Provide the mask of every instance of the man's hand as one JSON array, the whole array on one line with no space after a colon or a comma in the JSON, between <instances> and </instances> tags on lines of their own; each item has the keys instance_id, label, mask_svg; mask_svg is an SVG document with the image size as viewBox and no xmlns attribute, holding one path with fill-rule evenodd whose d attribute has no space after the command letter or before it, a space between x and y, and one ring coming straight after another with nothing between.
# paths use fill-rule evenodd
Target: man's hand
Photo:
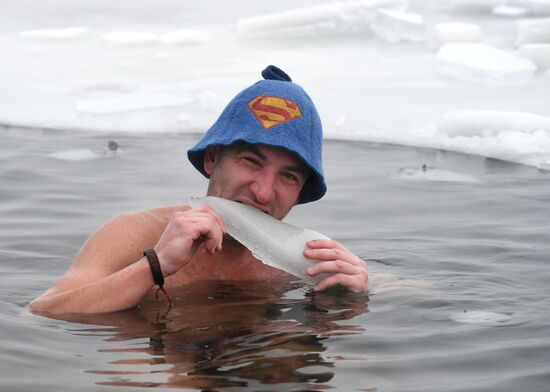
<instances>
[{"instance_id":1,"label":"man's hand","mask_svg":"<svg viewBox=\"0 0 550 392\"><path fill-rule=\"evenodd\" d=\"M182 212L175 213L166 228L158 242L154 248L158 255L164 277L174 274L189 262L200 245L204 244L205 249L212 255L222 249L223 236L226 232L223 220L210 206L205 205Z\"/></svg>"},{"instance_id":2,"label":"man's hand","mask_svg":"<svg viewBox=\"0 0 550 392\"><path fill-rule=\"evenodd\" d=\"M322 273L327 273L331 275L318 282L314 289L316 291L321 291L335 285L341 285L354 292L365 292L368 286L368 272L366 263L338 242L333 240L313 240L306 243L309 248L304 251L304 256L308 259L315 261L317 263L307 269L307 273L312 276L315 276Z\"/></svg>"}]
</instances>

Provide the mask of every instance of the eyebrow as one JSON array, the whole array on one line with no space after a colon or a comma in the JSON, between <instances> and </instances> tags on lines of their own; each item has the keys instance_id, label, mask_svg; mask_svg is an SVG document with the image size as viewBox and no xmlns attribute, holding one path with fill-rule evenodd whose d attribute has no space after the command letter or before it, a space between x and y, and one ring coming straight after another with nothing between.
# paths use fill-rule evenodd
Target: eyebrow
<instances>
[{"instance_id":1,"label":"eyebrow","mask_svg":"<svg viewBox=\"0 0 550 392\"><path fill-rule=\"evenodd\" d=\"M246 144L237 148L237 153L248 152L252 153L262 160L267 160L267 157L259 149L256 145ZM290 165L285 167L285 170L287 170L301 175L305 183L308 177L308 171L304 164L301 165Z\"/></svg>"}]
</instances>

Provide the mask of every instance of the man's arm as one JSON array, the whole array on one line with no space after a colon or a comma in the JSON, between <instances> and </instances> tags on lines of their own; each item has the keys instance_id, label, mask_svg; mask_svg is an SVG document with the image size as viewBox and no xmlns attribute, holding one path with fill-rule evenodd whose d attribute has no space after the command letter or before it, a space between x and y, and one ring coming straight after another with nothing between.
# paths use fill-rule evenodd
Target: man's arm
<instances>
[{"instance_id":1,"label":"man's arm","mask_svg":"<svg viewBox=\"0 0 550 392\"><path fill-rule=\"evenodd\" d=\"M177 272L190 261L199 245L203 243L207 250L212 253L221 249L221 243L225 230L221 218L208 206L191 209L184 207L174 213L167 226L152 217L150 213L138 213L126 214L111 220L90 237L79 252L69 270L47 291L29 304L32 310L37 312L54 313L98 313L115 311L129 308L137 305L154 284L148 262L142 255L143 250L154 247L158 255L163 275L167 277Z\"/></svg>"},{"instance_id":2,"label":"man's arm","mask_svg":"<svg viewBox=\"0 0 550 392\"><path fill-rule=\"evenodd\" d=\"M307 269L307 273L312 276L315 276L322 273L327 273L331 275L323 279L314 287L314 290L321 291L335 285L340 285L345 287L354 292L363 292L367 290L368 286L368 271L366 263L338 242L333 240L314 240L307 243L308 248L304 252L304 256L309 259L318 263Z\"/></svg>"}]
</instances>

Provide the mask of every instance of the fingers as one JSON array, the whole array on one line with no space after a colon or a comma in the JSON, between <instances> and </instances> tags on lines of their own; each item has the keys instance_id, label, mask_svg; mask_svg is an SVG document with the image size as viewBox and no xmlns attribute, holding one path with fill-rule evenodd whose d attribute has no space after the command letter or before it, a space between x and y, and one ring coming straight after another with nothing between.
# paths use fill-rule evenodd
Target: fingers
<instances>
[{"instance_id":1,"label":"fingers","mask_svg":"<svg viewBox=\"0 0 550 392\"><path fill-rule=\"evenodd\" d=\"M304 252L304 256L309 259L314 260L326 261L337 260L343 260L354 265L362 265L364 262L358 258L349 251L347 249L344 251L339 248L334 248L332 249L306 249Z\"/></svg>"},{"instance_id":2,"label":"fingers","mask_svg":"<svg viewBox=\"0 0 550 392\"><path fill-rule=\"evenodd\" d=\"M338 273L350 275L358 275L362 273L363 269L341 260L336 260L334 261L321 262L313 266L308 268L307 273L313 276L323 273L331 273L335 274Z\"/></svg>"},{"instance_id":3,"label":"fingers","mask_svg":"<svg viewBox=\"0 0 550 392\"><path fill-rule=\"evenodd\" d=\"M336 285L341 285L354 292L363 292L366 290L366 286L361 275L353 275L335 274L337 275L332 275L322 280L316 285L314 287L314 291L322 291Z\"/></svg>"},{"instance_id":4,"label":"fingers","mask_svg":"<svg viewBox=\"0 0 550 392\"><path fill-rule=\"evenodd\" d=\"M307 269L307 273L312 276L316 276L320 274L328 274L329 276L321 280L313 289L319 291L324 290L335 285L341 285L355 292L362 292L367 289L368 279L368 272L366 263L338 242L334 240L314 240L307 243L308 249L304 250L304 257L317 263Z\"/></svg>"},{"instance_id":5,"label":"fingers","mask_svg":"<svg viewBox=\"0 0 550 392\"><path fill-rule=\"evenodd\" d=\"M161 261L162 267L171 273L174 273L190 261L198 248L202 244L207 252L211 254L219 252L222 248L223 235L227 232L222 218L209 206L202 206L197 208L175 213L160 238L155 247Z\"/></svg>"}]
</instances>

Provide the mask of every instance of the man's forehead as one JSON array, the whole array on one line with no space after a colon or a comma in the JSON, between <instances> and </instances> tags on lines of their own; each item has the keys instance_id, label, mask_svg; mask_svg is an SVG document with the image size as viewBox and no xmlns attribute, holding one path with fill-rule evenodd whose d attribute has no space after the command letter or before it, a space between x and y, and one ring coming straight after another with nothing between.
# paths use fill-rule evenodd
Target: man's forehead
<instances>
[{"instance_id":1,"label":"man's forehead","mask_svg":"<svg viewBox=\"0 0 550 392\"><path fill-rule=\"evenodd\" d=\"M265 145L261 144L254 144L244 143L240 142L242 143L237 143L234 147L236 152L243 152L248 151L260 156L266 158L270 155L275 155L279 157L285 157L298 163L302 163L301 159L294 153L286 149L281 147Z\"/></svg>"}]
</instances>

